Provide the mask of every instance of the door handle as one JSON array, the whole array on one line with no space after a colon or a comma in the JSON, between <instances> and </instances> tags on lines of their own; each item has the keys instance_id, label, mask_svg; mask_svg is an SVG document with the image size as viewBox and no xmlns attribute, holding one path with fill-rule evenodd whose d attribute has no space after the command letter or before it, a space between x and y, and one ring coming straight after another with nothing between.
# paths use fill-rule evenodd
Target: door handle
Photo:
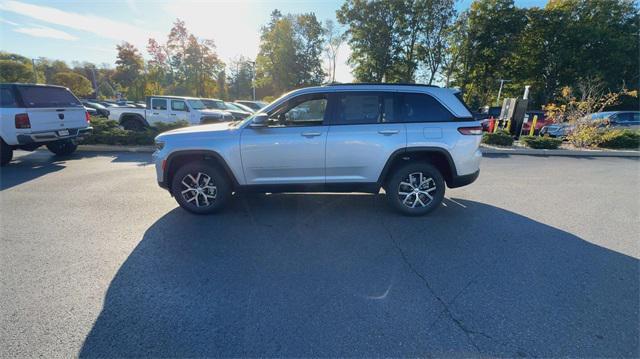
<instances>
[{"instance_id":1,"label":"door handle","mask_svg":"<svg viewBox=\"0 0 640 359\"><path fill-rule=\"evenodd\" d=\"M151 114L155 115L159 115L159 113L155 112Z\"/></svg>"},{"instance_id":2,"label":"door handle","mask_svg":"<svg viewBox=\"0 0 640 359\"><path fill-rule=\"evenodd\" d=\"M303 132L301 135L305 137L314 137L319 136L322 134L319 132Z\"/></svg>"},{"instance_id":3,"label":"door handle","mask_svg":"<svg viewBox=\"0 0 640 359\"><path fill-rule=\"evenodd\" d=\"M177 114L172 114L174 113L170 114L172 116L177 116Z\"/></svg>"},{"instance_id":4,"label":"door handle","mask_svg":"<svg viewBox=\"0 0 640 359\"><path fill-rule=\"evenodd\" d=\"M397 130L381 130L377 132L380 134L389 136L388 135L398 134L400 132Z\"/></svg>"}]
</instances>

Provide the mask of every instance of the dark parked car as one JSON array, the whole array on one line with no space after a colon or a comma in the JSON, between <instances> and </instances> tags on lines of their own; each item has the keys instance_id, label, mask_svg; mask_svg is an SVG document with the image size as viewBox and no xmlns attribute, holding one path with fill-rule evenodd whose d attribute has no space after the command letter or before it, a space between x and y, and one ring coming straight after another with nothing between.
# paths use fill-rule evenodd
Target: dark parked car
<instances>
[{"instance_id":1,"label":"dark parked car","mask_svg":"<svg viewBox=\"0 0 640 359\"><path fill-rule=\"evenodd\" d=\"M607 112L599 112L588 115L579 121L584 122L598 122L600 127L606 127L620 129L630 129L635 130L640 129L640 111L609 111ZM554 124L543 127L540 131L540 134L546 136L563 138L567 136L575 129L576 125L575 123L561 123L559 124Z\"/></svg>"},{"instance_id":2,"label":"dark parked car","mask_svg":"<svg viewBox=\"0 0 640 359\"><path fill-rule=\"evenodd\" d=\"M234 120L241 120L246 118L252 114L239 108L235 106L231 103L227 102L217 99L200 99L208 109L222 110L228 112L233 116Z\"/></svg>"},{"instance_id":3,"label":"dark parked car","mask_svg":"<svg viewBox=\"0 0 640 359\"><path fill-rule=\"evenodd\" d=\"M85 100L82 100L82 104L87 108L91 109L95 111L97 116L103 117L107 118L109 116L109 112L107 108L103 105L99 103ZM90 112L90 114L94 115L94 114Z\"/></svg>"}]
</instances>

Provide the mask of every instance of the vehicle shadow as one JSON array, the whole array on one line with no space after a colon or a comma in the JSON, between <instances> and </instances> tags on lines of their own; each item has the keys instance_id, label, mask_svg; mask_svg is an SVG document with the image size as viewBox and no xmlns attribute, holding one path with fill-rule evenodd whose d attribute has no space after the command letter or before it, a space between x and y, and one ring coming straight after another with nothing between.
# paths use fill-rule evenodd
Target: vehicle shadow
<instances>
[{"instance_id":1,"label":"vehicle shadow","mask_svg":"<svg viewBox=\"0 0 640 359\"><path fill-rule=\"evenodd\" d=\"M13 161L4 167L0 168L0 191L16 186L55 172L65 169L68 162L90 158L101 157L109 157L111 162L120 163L130 162L137 163L141 166L150 165L152 162L150 153L129 153L115 152L111 153L93 152L76 152L71 155L62 157L58 157L45 150L37 150L32 152L16 151Z\"/></svg>"},{"instance_id":2,"label":"vehicle shadow","mask_svg":"<svg viewBox=\"0 0 640 359\"><path fill-rule=\"evenodd\" d=\"M494 206L461 199L446 199L441 209L424 218L403 217L387 210L382 196L346 194L283 194L279 195L240 197L228 211L212 216L193 216L177 208L160 218L148 230L112 280L102 310L78 354L82 357L134 357L361 356L540 356L617 357L638 355L639 260L587 242L572 234Z\"/></svg>"}]
</instances>

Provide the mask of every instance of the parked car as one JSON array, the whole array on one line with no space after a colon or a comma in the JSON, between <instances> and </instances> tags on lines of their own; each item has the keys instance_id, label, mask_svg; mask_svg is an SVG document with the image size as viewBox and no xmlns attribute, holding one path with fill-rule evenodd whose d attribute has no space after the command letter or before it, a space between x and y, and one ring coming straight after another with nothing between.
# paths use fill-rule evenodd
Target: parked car
<instances>
[{"instance_id":1,"label":"parked car","mask_svg":"<svg viewBox=\"0 0 640 359\"><path fill-rule=\"evenodd\" d=\"M201 126L168 131L156 137L157 151L153 154L159 186L168 190L182 208L196 214L210 213L222 208L231 198L233 192L336 191L378 193L382 186L391 206L407 215L423 215L439 207L445 193L445 186L452 188L471 184L479 175L481 127L461 100L457 90L421 85L375 84L334 84L325 86L300 89L286 94L245 121Z\"/></svg>"},{"instance_id":2,"label":"parked car","mask_svg":"<svg viewBox=\"0 0 640 359\"><path fill-rule=\"evenodd\" d=\"M536 125L534 129L534 135L537 135L543 127L553 124L552 120L547 118L544 111L528 111L525 115L525 121L522 127L522 133L526 135L529 134L534 117L537 116Z\"/></svg>"},{"instance_id":3,"label":"parked car","mask_svg":"<svg viewBox=\"0 0 640 359\"><path fill-rule=\"evenodd\" d=\"M608 111L606 112L601 112L593 113L584 117L584 118L579 121L586 123L595 122L601 127L625 129L640 129L640 111ZM575 123L560 123L544 126L540 131L540 135L554 137L564 138L570 134L575 129L576 125Z\"/></svg>"},{"instance_id":4,"label":"parked car","mask_svg":"<svg viewBox=\"0 0 640 359\"><path fill-rule=\"evenodd\" d=\"M91 116L97 116L98 114L98 112L94 109L90 107L84 106L83 106L86 112Z\"/></svg>"},{"instance_id":5,"label":"parked car","mask_svg":"<svg viewBox=\"0 0 640 359\"><path fill-rule=\"evenodd\" d=\"M20 149L32 151L43 145L56 155L68 155L75 151L77 147L76 141L81 139L91 133L90 118L88 113L80 101L66 88L59 86L32 84L3 83L0 87L0 165L4 166L10 162L15 149Z\"/></svg>"},{"instance_id":6,"label":"parked car","mask_svg":"<svg viewBox=\"0 0 640 359\"><path fill-rule=\"evenodd\" d=\"M107 118L109 115L109 111L106 107L99 103L86 100L81 100L82 104L87 108L89 108L95 110L97 116L99 116Z\"/></svg>"},{"instance_id":7,"label":"parked car","mask_svg":"<svg viewBox=\"0 0 640 359\"><path fill-rule=\"evenodd\" d=\"M238 100L237 100L233 103L240 104L241 104L252 109L252 112L257 112L268 105L268 103L261 101Z\"/></svg>"},{"instance_id":8,"label":"parked car","mask_svg":"<svg viewBox=\"0 0 640 359\"><path fill-rule=\"evenodd\" d=\"M180 121L186 121L193 125L197 125L210 122L214 122L233 121L233 116L229 113L224 111L208 109L200 99L188 97L166 96L149 96L147 99L147 109L131 107L113 107L109 108L110 112L109 118L118 121L122 127L129 130L140 131L147 127L156 123L168 123Z\"/></svg>"},{"instance_id":9,"label":"parked car","mask_svg":"<svg viewBox=\"0 0 640 359\"><path fill-rule=\"evenodd\" d=\"M242 120L250 116L252 114L246 111L245 111L238 107L233 106L233 104L217 99L203 98L201 100L208 109L223 111L230 113L233 116L234 120Z\"/></svg>"},{"instance_id":10,"label":"parked car","mask_svg":"<svg viewBox=\"0 0 640 359\"><path fill-rule=\"evenodd\" d=\"M255 110L245 105L235 102L231 104L243 111L248 112L246 113L252 114L256 112Z\"/></svg>"}]
</instances>

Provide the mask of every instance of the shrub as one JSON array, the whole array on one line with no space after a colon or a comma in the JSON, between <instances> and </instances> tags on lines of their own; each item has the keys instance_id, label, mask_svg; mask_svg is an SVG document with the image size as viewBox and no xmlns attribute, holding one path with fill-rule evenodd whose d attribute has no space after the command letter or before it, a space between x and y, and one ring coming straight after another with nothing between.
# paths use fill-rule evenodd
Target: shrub
<instances>
[{"instance_id":1,"label":"shrub","mask_svg":"<svg viewBox=\"0 0 640 359\"><path fill-rule=\"evenodd\" d=\"M166 124L160 123L153 127L147 128L143 131L138 132L121 129L117 121L102 118L92 117L90 122L93 129L92 135L82 141L82 144L96 144L119 145L153 145L154 139L159 133L178 128L189 126L189 122L181 121Z\"/></svg>"},{"instance_id":2,"label":"shrub","mask_svg":"<svg viewBox=\"0 0 640 359\"><path fill-rule=\"evenodd\" d=\"M491 145L504 146L511 146L513 143L513 138L508 132L504 131L499 131L495 133L486 133L483 135L482 142L483 143Z\"/></svg>"},{"instance_id":3,"label":"shrub","mask_svg":"<svg viewBox=\"0 0 640 359\"><path fill-rule=\"evenodd\" d=\"M531 136L525 136L520 139L528 146L535 149L557 149L561 145L562 141L561 139L547 137Z\"/></svg>"},{"instance_id":4,"label":"shrub","mask_svg":"<svg viewBox=\"0 0 640 359\"><path fill-rule=\"evenodd\" d=\"M578 147L588 147L595 146L599 145L602 141L602 130L598 128L597 124L578 124L572 132L567 136L567 140L575 146Z\"/></svg>"},{"instance_id":5,"label":"shrub","mask_svg":"<svg viewBox=\"0 0 640 359\"><path fill-rule=\"evenodd\" d=\"M640 131L621 130L611 130L606 132L601 135L602 139L601 144L600 142L599 147L617 149L636 149L640 148Z\"/></svg>"}]
</instances>

